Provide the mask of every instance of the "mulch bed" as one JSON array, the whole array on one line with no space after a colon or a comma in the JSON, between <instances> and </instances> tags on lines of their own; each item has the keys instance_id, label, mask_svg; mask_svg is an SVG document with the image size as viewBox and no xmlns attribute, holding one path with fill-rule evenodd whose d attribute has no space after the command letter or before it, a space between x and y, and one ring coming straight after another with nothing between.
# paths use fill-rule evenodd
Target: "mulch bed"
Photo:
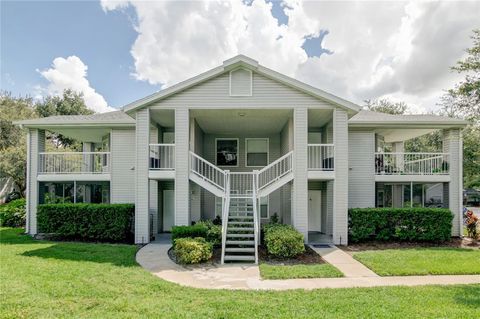
<instances>
[{"instance_id":1,"label":"mulch bed","mask_svg":"<svg viewBox=\"0 0 480 319\"><path fill-rule=\"evenodd\" d=\"M297 257L286 259L276 258L268 255L265 246L259 246L259 262L274 265L288 265L311 264L322 264L326 262L312 249L308 246L305 246L305 252ZM197 268L213 267L220 264L221 260L221 247L214 247L213 251L213 255L211 259L206 262L198 264L186 265L181 265L192 269ZM173 248L170 248L168 252L169 258L176 263L178 263L174 252Z\"/></svg>"},{"instance_id":2,"label":"mulch bed","mask_svg":"<svg viewBox=\"0 0 480 319\"><path fill-rule=\"evenodd\" d=\"M450 248L480 248L480 242L475 243L469 238L455 238L450 241L440 243L418 242L385 242L375 241L360 243L351 244L347 246L337 246L341 249L347 252L354 252L370 250L402 249L415 248L447 247Z\"/></svg>"}]
</instances>

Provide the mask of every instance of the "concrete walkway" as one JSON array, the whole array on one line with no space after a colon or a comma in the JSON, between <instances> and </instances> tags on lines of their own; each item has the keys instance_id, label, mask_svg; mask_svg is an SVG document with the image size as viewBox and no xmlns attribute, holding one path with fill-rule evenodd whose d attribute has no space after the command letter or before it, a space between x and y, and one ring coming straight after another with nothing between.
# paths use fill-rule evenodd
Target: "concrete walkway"
<instances>
[{"instance_id":1,"label":"concrete walkway","mask_svg":"<svg viewBox=\"0 0 480 319\"><path fill-rule=\"evenodd\" d=\"M258 266L252 265L231 265L200 267L183 267L174 263L168 256L168 249L172 246L167 239L160 239L145 246L137 252L136 260L141 266L155 275L162 279L188 287L215 289L273 290L336 288L392 286L442 285L480 283L480 275L442 276L402 276L380 277L358 262L346 253L336 248L313 248L326 260L331 263L345 274L344 278L293 279L285 280L261 280Z\"/></svg>"}]
</instances>

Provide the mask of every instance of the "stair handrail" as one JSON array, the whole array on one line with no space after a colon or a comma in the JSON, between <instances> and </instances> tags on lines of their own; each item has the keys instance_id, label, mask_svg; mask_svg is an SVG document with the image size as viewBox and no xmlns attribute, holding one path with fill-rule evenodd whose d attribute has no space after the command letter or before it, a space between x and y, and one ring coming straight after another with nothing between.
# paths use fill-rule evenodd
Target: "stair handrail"
<instances>
[{"instance_id":1,"label":"stair handrail","mask_svg":"<svg viewBox=\"0 0 480 319\"><path fill-rule=\"evenodd\" d=\"M256 171L257 180L257 184L258 190L262 189L289 173L293 170L293 151L291 151L276 160L258 171ZM272 172L270 171L275 170ZM271 174L273 175L266 175Z\"/></svg>"},{"instance_id":2,"label":"stair handrail","mask_svg":"<svg viewBox=\"0 0 480 319\"><path fill-rule=\"evenodd\" d=\"M222 210L222 243L221 260L221 264L224 264L224 260L226 245L226 240L228 224L228 218L230 202L230 171L226 170L225 169L224 181L225 185L225 189L224 196L222 201L223 205Z\"/></svg>"},{"instance_id":3,"label":"stair handrail","mask_svg":"<svg viewBox=\"0 0 480 319\"><path fill-rule=\"evenodd\" d=\"M207 180L211 183L218 187L224 192L226 188L225 180L226 172L195 153L190 150L190 156L192 157L190 163L190 167L191 171L197 175L205 180ZM214 172L212 177L212 173L207 174L207 172L198 169L196 165L197 163L201 163L201 165L204 165L210 169L210 172ZM223 181L223 185L219 184Z\"/></svg>"},{"instance_id":4,"label":"stair handrail","mask_svg":"<svg viewBox=\"0 0 480 319\"><path fill-rule=\"evenodd\" d=\"M259 231L259 219L258 212L257 197L257 193L258 171L254 171L254 177L252 180L252 197L253 205L254 229L254 236L255 258L255 263L258 264L258 255Z\"/></svg>"}]
</instances>

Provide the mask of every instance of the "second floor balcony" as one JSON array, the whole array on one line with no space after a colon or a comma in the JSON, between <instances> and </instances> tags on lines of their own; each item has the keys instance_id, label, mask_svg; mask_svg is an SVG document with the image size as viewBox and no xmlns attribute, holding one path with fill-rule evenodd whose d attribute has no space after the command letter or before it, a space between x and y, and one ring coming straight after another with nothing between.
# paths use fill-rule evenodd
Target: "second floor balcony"
<instances>
[{"instance_id":1,"label":"second floor balcony","mask_svg":"<svg viewBox=\"0 0 480 319\"><path fill-rule=\"evenodd\" d=\"M378 175L449 175L449 153L421 153L379 152L375 154L375 174Z\"/></svg>"},{"instance_id":2,"label":"second floor balcony","mask_svg":"<svg viewBox=\"0 0 480 319\"><path fill-rule=\"evenodd\" d=\"M64 174L110 174L110 152L40 152L39 157L38 174L42 175L53 174L51 175Z\"/></svg>"}]
</instances>

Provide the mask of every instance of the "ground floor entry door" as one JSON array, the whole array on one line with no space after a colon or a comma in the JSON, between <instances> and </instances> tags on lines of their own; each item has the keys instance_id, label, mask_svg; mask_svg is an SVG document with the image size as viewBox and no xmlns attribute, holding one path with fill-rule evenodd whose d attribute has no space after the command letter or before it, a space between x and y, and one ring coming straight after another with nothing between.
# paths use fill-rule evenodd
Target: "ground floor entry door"
<instances>
[{"instance_id":1,"label":"ground floor entry door","mask_svg":"<svg viewBox=\"0 0 480 319\"><path fill-rule=\"evenodd\" d=\"M321 232L321 190L309 190L308 193L308 231L316 231Z\"/></svg>"},{"instance_id":2,"label":"ground floor entry door","mask_svg":"<svg viewBox=\"0 0 480 319\"><path fill-rule=\"evenodd\" d=\"M174 190L164 190L163 193L163 231L171 231L171 229L174 225L175 208L174 205Z\"/></svg>"}]
</instances>

